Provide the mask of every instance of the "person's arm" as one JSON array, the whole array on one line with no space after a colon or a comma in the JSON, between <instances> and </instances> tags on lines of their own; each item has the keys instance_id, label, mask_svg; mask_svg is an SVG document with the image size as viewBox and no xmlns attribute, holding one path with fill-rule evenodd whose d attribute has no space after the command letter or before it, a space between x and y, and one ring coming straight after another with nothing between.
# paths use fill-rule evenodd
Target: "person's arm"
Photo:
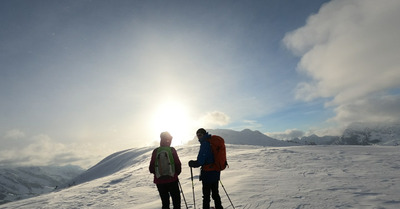
<instances>
[{"instance_id":1,"label":"person's arm","mask_svg":"<svg viewBox=\"0 0 400 209\"><path fill-rule=\"evenodd\" d=\"M209 143L205 141L203 142L201 142L200 149L198 154L197 159L196 161L191 160L190 162L189 160L189 167L194 167L196 168L206 164L207 162L208 155L210 155L211 148Z\"/></svg>"},{"instance_id":2,"label":"person's arm","mask_svg":"<svg viewBox=\"0 0 400 209\"><path fill-rule=\"evenodd\" d=\"M154 149L152 153L151 161L150 162L149 169L150 173L155 173L155 160L157 149Z\"/></svg>"},{"instance_id":3,"label":"person's arm","mask_svg":"<svg viewBox=\"0 0 400 209\"><path fill-rule=\"evenodd\" d=\"M210 149L211 149L210 145L207 141L203 141L205 142L202 142L200 148L197 158L197 162L199 166L205 165L209 154Z\"/></svg>"},{"instance_id":4,"label":"person's arm","mask_svg":"<svg viewBox=\"0 0 400 209\"><path fill-rule=\"evenodd\" d=\"M172 147L172 153L174 158L175 166L175 172L178 176L181 172L181 162L178 155L176 150L174 150L176 149Z\"/></svg>"}]
</instances>

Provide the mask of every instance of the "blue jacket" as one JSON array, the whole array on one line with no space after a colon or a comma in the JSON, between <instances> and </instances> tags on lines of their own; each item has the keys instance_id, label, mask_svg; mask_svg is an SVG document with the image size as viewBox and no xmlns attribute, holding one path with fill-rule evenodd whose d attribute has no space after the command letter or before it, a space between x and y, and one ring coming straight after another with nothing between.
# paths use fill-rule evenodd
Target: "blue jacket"
<instances>
[{"instance_id":1,"label":"blue jacket","mask_svg":"<svg viewBox=\"0 0 400 209\"><path fill-rule=\"evenodd\" d=\"M200 140L199 138L200 145L200 149L197 158L197 162L199 166L201 166L209 164L214 162L214 157L211 150L211 146L208 140L212 136L209 134L205 134ZM220 172L218 171L207 171L201 170L200 180L204 183L214 183L219 181L220 179Z\"/></svg>"}]
</instances>

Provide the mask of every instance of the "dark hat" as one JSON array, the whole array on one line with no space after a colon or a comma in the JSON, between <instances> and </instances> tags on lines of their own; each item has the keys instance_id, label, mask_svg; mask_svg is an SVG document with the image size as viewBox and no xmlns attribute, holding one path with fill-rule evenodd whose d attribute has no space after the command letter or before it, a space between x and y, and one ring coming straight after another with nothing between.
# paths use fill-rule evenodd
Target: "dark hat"
<instances>
[{"instance_id":1,"label":"dark hat","mask_svg":"<svg viewBox=\"0 0 400 209\"><path fill-rule=\"evenodd\" d=\"M201 128L197 130L196 134L203 134L203 135L207 134L207 131L203 128Z\"/></svg>"}]
</instances>

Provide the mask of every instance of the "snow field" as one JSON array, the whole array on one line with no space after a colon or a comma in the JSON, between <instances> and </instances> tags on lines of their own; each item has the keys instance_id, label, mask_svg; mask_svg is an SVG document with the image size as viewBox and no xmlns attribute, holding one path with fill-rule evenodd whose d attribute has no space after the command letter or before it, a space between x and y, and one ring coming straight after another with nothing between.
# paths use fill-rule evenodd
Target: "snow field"
<instances>
[{"instance_id":1,"label":"snow field","mask_svg":"<svg viewBox=\"0 0 400 209\"><path fill-rule=\"evenodd\" d=\"M309 146L287 147L268 147L237 145L227 145L228 160L230 167L222 172L222 181L235 207L246 209L252 208L271 209L294 208L292 209L309 208L400 208L400 176L399 147L361 146ZM152 182L153 176L147 171L152 148L142 148L123 151L110 156L89 170L75 181L84 183L55 192L37 197L9 203L0 206L5 209L18 208L128 208L150 209L161 208L161 203L156 187ZM187 165L188 161L196 158L199 146L193 145L182 147L175 147L182 162L182 172L180 180L189 208L193 208L192 183L190 177L190 169ZM202 202L201 183L198 179L199 169L193 169L196 204L196 208L201 208ZM220 185L220 193L224 208L230 208L230 203ZM182 198L182 208L186 207Z\"/></svg>"}]
</instances>

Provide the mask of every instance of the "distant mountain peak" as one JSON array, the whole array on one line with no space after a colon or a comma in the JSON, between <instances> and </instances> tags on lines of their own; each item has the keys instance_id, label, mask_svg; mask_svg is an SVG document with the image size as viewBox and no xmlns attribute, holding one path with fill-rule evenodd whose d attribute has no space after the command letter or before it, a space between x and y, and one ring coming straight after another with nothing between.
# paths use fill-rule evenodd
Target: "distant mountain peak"
<instances>
[{"instance_id":1,"label":"distant mountain peak","mask_svg":"<svg viewBox=\"0 0 400 209\"><path fill-rule=\"evenodd\" d=\"M225 139L225 143L230 144L247 145L270 146L292 146L297 144L293 143L276 139L270 137L264 134L257 130L255 131L249 129L245 129L241 131L237 131L228 129L209 129L207 130L210 134L214 135L218 135L224 138Z\"/></svg>"},{"instance_id":2,"label":"distant mountain peak","mask_svg":"<svg viewBox=\"0 0 400 209\"><path fill-rule=\"evenodd\" d=\"M373 144L384 145L400 145L400 123L379 123L381 124L373 123L354 123L350 125L345 130L340 138L337 143L346 145L369 145Z\"/></svg>"}]
</instances>

